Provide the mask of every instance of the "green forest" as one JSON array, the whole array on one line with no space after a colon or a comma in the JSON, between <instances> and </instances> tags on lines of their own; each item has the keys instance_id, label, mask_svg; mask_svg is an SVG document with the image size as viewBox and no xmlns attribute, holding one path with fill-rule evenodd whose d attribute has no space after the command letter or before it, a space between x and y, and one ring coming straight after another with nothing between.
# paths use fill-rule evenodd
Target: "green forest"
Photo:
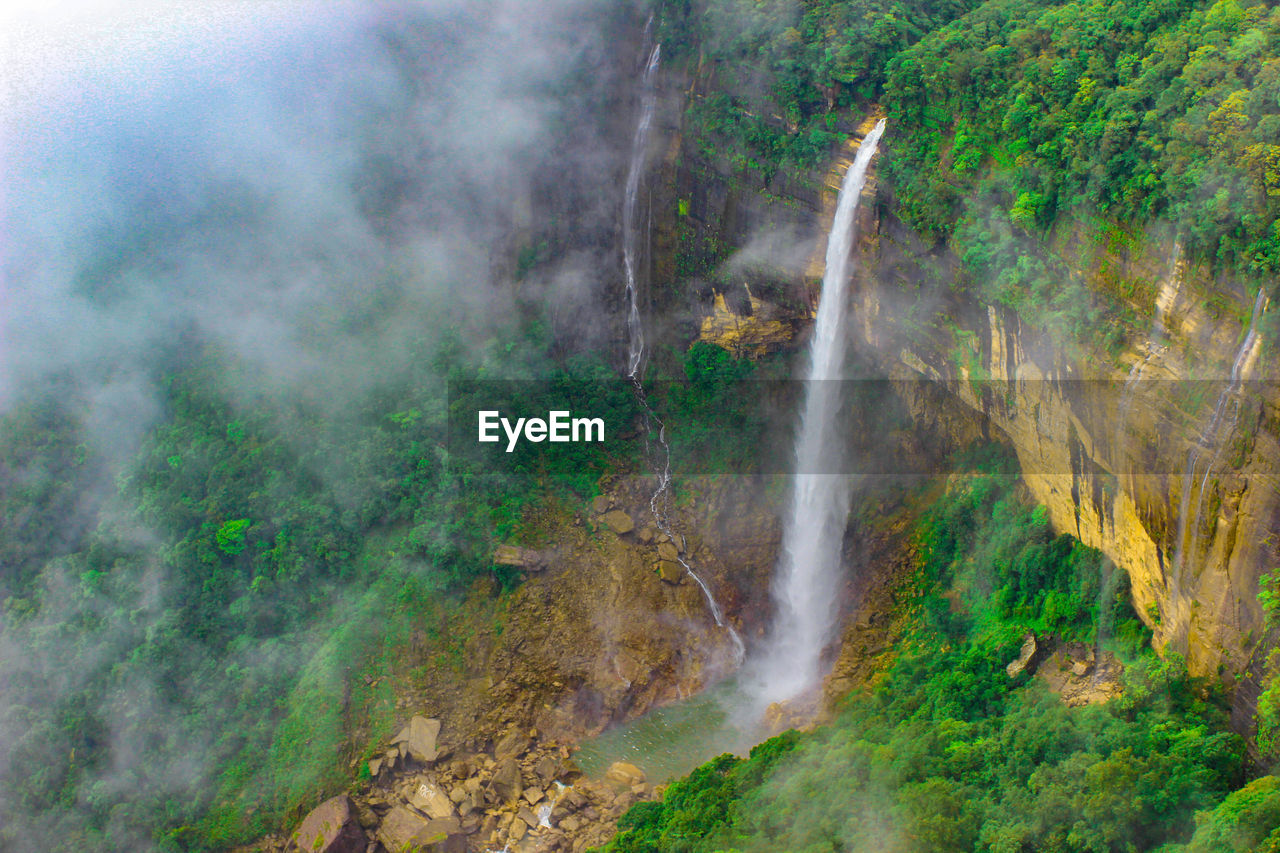
<instances>
[{"instance_id":1,"label":"green forest","mask_svg":"<svg viewBox=\"0 0 1280 853\"><path fill-rule=\"evenodd\" d=\"M1064 340L1115 345L1115 321L1125 313L1118 294L1090 292L1051 246L1078 231L1113 227L1120 242L1140 240L1150 227L1177 237L1189 255L1240 279L1249 292L1272 287L1280 256L1277 154L1280 108L1275 82L1280 20L1269 3L891 3L869 2L743 3L671 3L669 43L714 64L716 92L691 103L686 118L706 150L745 178L768 185L780 169L802 172L813 167L848 130L847 119L880 104L893 128L886 165L892 188L892 210L924 238L949 247L964 265L950 286L975 291L989 303L1005 305Z\"/></svg>"}]
</instances>

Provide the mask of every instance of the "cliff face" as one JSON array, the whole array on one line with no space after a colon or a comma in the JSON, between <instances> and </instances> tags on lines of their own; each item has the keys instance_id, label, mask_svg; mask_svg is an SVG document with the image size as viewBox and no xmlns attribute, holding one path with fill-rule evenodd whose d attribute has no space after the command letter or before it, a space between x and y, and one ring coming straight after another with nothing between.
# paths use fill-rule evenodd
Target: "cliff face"
<instances>
[{"instance_id":1,"label":"cliff face","mask_svg":"<svg viewBox=\"0 0 1280 853\"><path fill-rule=\"evenodd\" d=\"M1103 222L1081 222L1047 239L1042 250L1057 256L1095 293L1121 302L1138 319L1127 323L1121 345L1091 348L1053 340L1046 331L1026 326L1010 309L985 303L955 287L958 258L925 245L894 213L892 187L869 184L863 201L853 326L861 352L892 378L920 424L961 443L974 426L956 407L979 416L985 430L1014 447L1027 484L1059 529L1106 553L1131 579L1135 608L1154 630L1157 648L1184 655L1194 675L1222 675L1236 691L1239 727L1248 727L1265 623L1257 599L1259 576L1280 562L1280 401L1268 387L1250 383L1268 373L1258 336L1249 337L1250 318L1267 303L1255 303L1240 284L1186 262L1170 236L1153 234L1116 240L1118 230ZM719 203L693 211L700 229L723 234L736 232L742 246L759 237L739 224L742 210L765 204L770 214L754 216L756 228L783 227L821 234L828 223L844 162L836 163L816 194L737 188L698 151L674 145L666 169L677 190L707 177L722 188ZM703 288L703 338L735 348L743 328L782 323L775 303L763 311L755 295L735 303ZM821 266L778 272L793 281L792 321L807 322ZM892 127L880 157L892 156Z\"/></svg>"},{"instance_id":2,"label":"cliff face","mask_svg":"<svg viewBox=\"0 0 1280 853\"><path fill-rule=\"evenodd\" d=\"M1041 330L1025 327L1011 311L948 292L934 294L948 323L910 324L908 313L925 293L904 293L899 282L914 268L924 280L919 243L893 215L889 204L862 245L864 260L857 289L860 342L874 353L910 395L921 378L942 384L955 400L980 413L1016 449L1028 487L1047 508L1056 527L1103 551L1130 574L1135 608L1154 629L1157 647L1185 655L1193 674L1228 672L1249 678L1250 661L1262 636L1263 618L1256 598L1259 577L1278 559L1274 535L1280 528L1280 426L1275 395L1242 380L1259 377L1260 342L1248 336L1252 301L1236 295L1234 285L1185 263L1163 243L1140 242L1128 252L1074 237L1091 248L1073 257L1050 245L1095 292L1104 290L1109 276L1147 285L1134 290L1154 294L1152 332L1130 336L1119 356L1057 343ZM915 411L928 416L921 401Z\"/></svg>"}]
</instances>

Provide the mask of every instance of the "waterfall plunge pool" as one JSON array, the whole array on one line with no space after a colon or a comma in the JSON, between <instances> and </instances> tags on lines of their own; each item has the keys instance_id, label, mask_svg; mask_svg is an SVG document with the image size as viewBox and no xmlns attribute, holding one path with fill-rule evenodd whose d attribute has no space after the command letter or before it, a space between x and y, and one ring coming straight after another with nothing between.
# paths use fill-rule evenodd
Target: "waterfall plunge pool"
<instances>
[{"instance_id":1,"label":"waterfall plunge pool","mask_svg":"<svg viewBox=\"0 0 1280 853\"><path fill-rule=\"evenodd\" d=\"M619 761L629 762L644 771L649 784L661 784L686 775L698 766L724 753L745 756L753 746L771 736L762 725L746 723L735 711L742 703L742 688L737 678L730 678L697 695L650 711L637 719L617 725L581 743L573 758L588 778L602 779L610 765Z\"/></svg>"}]
</instances>

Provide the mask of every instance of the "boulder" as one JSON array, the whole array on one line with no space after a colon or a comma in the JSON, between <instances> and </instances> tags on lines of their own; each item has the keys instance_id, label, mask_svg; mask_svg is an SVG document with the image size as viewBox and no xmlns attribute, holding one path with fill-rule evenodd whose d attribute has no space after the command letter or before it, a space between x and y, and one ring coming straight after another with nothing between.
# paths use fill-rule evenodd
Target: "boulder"
<instances>
[{"instance_id":1,"label":"boulder","mask_svg":"<svg viewBox=\"0 0 1280 853\"><path fill-rule=\"evenodd\" d=\"M434 762L439 753L437 740L441 727L440 720L414 716L408 725L393 739L393 744L401 744L404 751L417 760L428 764Z\"/></svg>"},{"instance_id":2,"label":"boulder","mask_svg":"<svg viewBox=\"0 0 1280 853\"><path fill-rule=\"evenodd\" d=\"M466 834L457 818L433 819L415 835L413 843L418 845L417 849L434 853L466 853Z\"/></svg>"},{"instance_id":3,"label":"boulder","mask_svg":"<svg viewBox=\"0 0 1280 853\"><path fill-rule=\"evenodd\" d=\"M670 560L660 560L658 564L658 573L661 579L665 582L673 585L677 585L681 583L685 574L685 569L680 563Z\"/></svg>"},{"instance_id":4,"label":"boulder","mask_svg":"<svg viewBox=\"0 0 1280 853\"><path fill-rule=\"evenodd\" d=\"M609 496L601 495L595 497L592 502L592 509L595 514L604 514L609 510L612 502Z\"/></svg>"},{"instance_id":5,"label":"boulder","mask_svg":"<svg viewBox=\"0 0 1280 853\"><path fill-rule=\"evenodd\" d=\"M426 829L429 821L404 806L395 806L384 818L377 832L378 839L388 850L399 851L410 849L419 844L419 833Z\"/></svg>"},{"instance_id":6,"label":"boulder","mask_svg":"<svg viewBox=\"0 0 1280 853\"><path fill-rule=\"evenodd\" d=\"M670 561L678 561L678 552L675 545L670 542L664 542L659 544L657 549L660 559Z\"/></svg>"},{"instance_id":7,"label":"boulder","mask_svg":"<svg viewBox=\"0 0 1280 853\"><path fill-rule=\"evenodd\" d=\"M431 819L436 820L455 817L454 804L447 795L440 789L428 783L422 783L408 800L412 805L427 814Z\"/></svg>"},{"instance_id":8,"label":"boulder","mask_svg":"<svg viewBox=\"0 0 1280 853\"><path fill-rule=\"evenodd\" d=\"M516 545L504 544L497 547L492 558L493 564L517 567L532 571L538 571L545 567L546 560L541 552L535 550L522 548Z\"/></svg>"},{"instance_id":9,"label":"boulder","mask_svg":"<svg viewBox=\"0 0 1280 853\"><path fill-rule=\"evenodd\" d=\"M347 795L340 795L322 803L305 817L292 839L299 849L308 853L364 853L368 840L358 821L354 805Z\"/></svg>"},{"instance_id":10,"label":"boulder","mask_svg":"<svg viewBox=\"0 0 1280 853\"><path fill-rule=\"evenodd\" d=\"M601 519L609 528L619 535L631 532L634 528L634 523L631 517L626 513L620 510L613 510L604 514Z\"/></svg>"},{"instance_id":11,"label":"boulder","mask_svg":"<svg viewBox=\"0 0 1280 853\"><path fill-rule=\"evenodd\" d=\"M528 749L530 745L530 739L525 731L520 729L513 729L501 738L494 747L494 758L500 762L508 758L517 758L523 755Z\"/></svg>"},{"instance_id":12,"label":"boulder","mask_svg":"<svg viewBox=\"0 0 1280 853\"><path fill-rule=\"evenodd\" d=\"M605 777L606 781L630 788L635 785L642 784L646 781L645 773L635 765L628 762L619 761L612 764L606 772Z\"/></svg>"},{"instance_id":13,"label":"boulder","mask_svg":"<svg viewBox=\"0 0 1280 853\"><path fill-rule=\"evenodd\" d=\"M519 797L522 791L522 780L519 766L514 758L508 758L498 764L489 783L489 789L500 803L513 801Z\"/></svg>"},{"instance_id":14,"label":"boulder","mask_svg":"<svg viewBox=\"0 0 1280 853\"><path fill-rule=\"evenodd\" d=\"M1025 671L1031 663L1037 652L1038 648L1034 634L1026 634L1018 658L1007 665L1006 670L1008 678L1013 678Z\"/></svg>"},{"instance_id":15,"label":"boulder","mask_svg":"<svg viewBox=\"0 0 1280 853\"><path fill-rule=\"evenodd\" d=\"M539 820L529 808L521 807L517 812L517 817L525 823L530 828L534 828L538 826Z\"/></svg>"},{"instance_id":16,"label":"boulder","mask_svg":"<svg viewBox=\"0 0 1280 853\"><path fill-rule=\"evenodd\" d=\"M535 765L534 772L538 779L544 786L550 784L561 776L565 770L563 760L548 754L543 756Z\"/></svg>"}]
</instances>

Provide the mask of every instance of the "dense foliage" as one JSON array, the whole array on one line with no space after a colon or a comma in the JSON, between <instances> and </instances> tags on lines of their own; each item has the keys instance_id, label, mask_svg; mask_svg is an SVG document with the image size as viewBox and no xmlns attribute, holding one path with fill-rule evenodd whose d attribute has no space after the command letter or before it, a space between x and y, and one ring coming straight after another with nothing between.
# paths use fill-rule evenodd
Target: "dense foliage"
<instances>
[{"instance_id":1,"label":"dense foliage","mask_svg":"<svg viewBox=\"0 0 1280 853\"><path fill-rule=\"evenodd\" d=\"M1261 0L1074 2L1000 0L940 3L810 0L800 3L689 0L665 3L664 44L694 61L714 91L691 101L687 129L704 157L769 185L780 169L799 172L816 167L849 128L848 120L881 103L890 122L885 162L895 211L928 240L947 243L963 263L949 284L974 289L988 302L1007 305L1064 341L1112 344L1102 319L1118 317L1132 292L1091 293L1060 250L1079 229L1126 247L1154 227L1159 238L1180 241L1188 255L1247 278L1251 290L1280 267L1280 88L1280 14Z\"/></svg>"},{"instance_id":2,"label":"dense foliage","mask_svg":"<svg viewBox=\"0 0 1280 853\"><path fill-rule=\"evenodd\" d=\"M1009 304L1041 324L1087 338L1097 317L1087 310L1088 295L1065 267L1036 251L1036 241L1056 227L1079 227L1082 213L1093 212L1131 232L1148 222L1165 222L1191 255L1246 274L1270 274L1280 267L1280 185L1276 167L1280 138L1280 14L1261 2L1105 2L1031 3L992 0L894 57L883 94L894 128L893 156L887 162L902 215L922 233L948 239L987 300Z\"/></svg>"},{"instance_id":3,"label":"dense foliage","mask_svg":"<svg viewBox=\"0 0 1280 853\"><path fill-rule=\"evenodd\" d=\"M715 92L691 102L689 119L704 151L713 158L727 156L735 171L759 176L767 184L781 166L804 169L819 165L834 143L844 139L836 107L848 107L875 96L883 84L887 60L932 29L977 6L976 0L929 2L915 0L828 0L745 2L741 0L665 0L660 5L662 39L669 56L685 56L714 64Z\"/></svg>"},{"instance_id":4,"label":"dense foliage","mask_svg":"<svg viewBox=\"0 0 1280 853\"><path fill-rule=\"evenodd\" d=\"M849 696L837 720L809 734L787 733L756 748L746 760L724 755L671 785L661 802L635 806L606 850L627 853L648 851L1023 850L1143 850L1191 837L1198 811L1217 805L1239 781L1244 745L1225 729L1225 713L1211 687L1188 677L1179 660L1160 661L1145 647L1146 633L1127 606L1125 590L1105 584L1102 556L1050 531L1041 512L1019 499L1008 474L984 473L960 478L926 514L916 533L922 556L914 601L892 666L874 690ZM1004 667L1016 657L1025 631L1052 642L1084 640L1118 652L1126 662L1123 695L1104 704L1071 709L1025 672L1011 680ZM1264 781L1218 806L1196 837L1204 850L1247 849L1213 844L1208 837L1254 837L1275 807L1273 787Z\"/></svg>"},{"instance_id":5,"label":"dense foliage","mask_svg":"<svg viewBox=\"0 0 1280 853\"><path fill-rule=\"evenodd\" d=\"M436 623L449 596L479 576L512 581L511 570L490 564L494 544L540 536L527 514L590 498L604 469L635 464L634 441L607 432L605 444L564 444L476 458L450 451L448 418L457 414L472 439L477 399L531 414L589 392L591 411L618 425L637 418L632 390L595 357L577 356L557 365L545 357L546 341L536 324L475 348L446 336L423 348L417 374L352 398L350 411L239 393L254 383L228 359L210 351L164 381L165 415L111 483L101 451L82 441L68 398L21 407L1 423L5 473L0 535L6 647L25 648L30 668L6 711L6 728L25 732L8 747L9 802L33 821L62 827L62 849L115 850L136 845L138 831L181 849L211 849L273 828L297 807L346 784L349 761L366 747L349 739L357 729L386 738L396 698L381 677L395 670L398 647ZM445 387L448 377L498 375L504 363L517 363L545 381ZM111 772L122 753L149 757ZM90 826L75 820L87 802Z\"/></svg>"}]
</instances>

